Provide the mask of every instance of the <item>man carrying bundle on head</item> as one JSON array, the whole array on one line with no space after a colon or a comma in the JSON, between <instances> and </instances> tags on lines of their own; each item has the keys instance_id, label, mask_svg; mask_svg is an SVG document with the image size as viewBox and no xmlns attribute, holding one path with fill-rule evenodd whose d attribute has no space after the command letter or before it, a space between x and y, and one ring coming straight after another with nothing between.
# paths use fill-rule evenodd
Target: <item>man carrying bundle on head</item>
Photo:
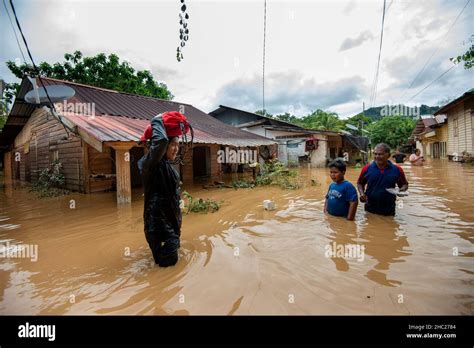
<instances>
[{"instance_id":1,"label":"man carrying bundle on head","mask_svg":"<svg viewBox=\"0 0 474 348\"><path fill-rule=\"evenodd\" d=\"M179 136L185 136L191 128L185 116L178 112L165 112L154 117L141 138L141 142L146 144L148 151L138 162L138 166L142 179L144 190L144 226L145 236L153 255L156 264L163 268L177 264L178 259L178 252L180 245L180 238L182 217L180 207L180 179L178 173L172 164L176 161L179 149Z\"/></svg>"}]
</instances>

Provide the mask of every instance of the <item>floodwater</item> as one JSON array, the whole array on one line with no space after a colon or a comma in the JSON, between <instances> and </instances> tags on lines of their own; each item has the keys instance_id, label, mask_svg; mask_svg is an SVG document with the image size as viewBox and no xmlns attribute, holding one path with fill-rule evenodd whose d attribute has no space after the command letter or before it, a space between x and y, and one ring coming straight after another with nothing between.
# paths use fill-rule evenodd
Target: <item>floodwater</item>
<instances>
[{"instance_id":1,"label":"floodwater","mask_svg":"<svg viewBox=\"0 0 474 348\"><path fill-rule=\"evenodd\" d=\"M472 198L474 183L474 168L435 159L421 167L404 166L410 185L410 195L399 202L396 217L385 217L365 213L360 204L354 222L323 215L324 196L330 181L327 169L299 169L308 185L300 190L284 190L277 187L250 189L203 189L198 186L187 188L195 197L224 199L223 205L217 213L185 215L183 220L181 258L176 266L164 269L155 266L144 237L142 216L143 200L140 190L135 191L132 205L116 208L115 193L85 195L76 193L57 198L38 199L25 188L2 187L0 194L0 247L14 248L18 244L37 245L37 259L6 257L0 258L0 314L316 314L474 314L474 202ZM360 253L327 255L328 246L339 247L355 246ZM275 211L265 211L261 203L266 199L273 199L277 206ZM349 169L345 178L355 183L360 169ZM321 185L310 186L310 178L316 179ZM71 200L76 203L71 210Z\"/></svg>"}]
</instances>

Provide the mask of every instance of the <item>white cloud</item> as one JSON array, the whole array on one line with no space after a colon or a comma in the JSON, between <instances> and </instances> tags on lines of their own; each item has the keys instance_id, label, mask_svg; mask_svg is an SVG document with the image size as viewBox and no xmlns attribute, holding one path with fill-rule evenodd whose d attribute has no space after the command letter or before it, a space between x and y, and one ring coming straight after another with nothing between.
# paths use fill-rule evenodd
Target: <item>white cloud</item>
<instances>
[{"instance_id":1,"label":"white cloud","mask_svg":"<svg viewBox=\"0 0 474 348\"><path fill-rule=\"evenodd\" d=\"M286 72L277 72L269 74L267 78L267 90L266 107L267 111L273 114L283 113L293 109L296 115L300 116L319 108L324 109L337 106L355 101L361 96L364 86L362 78L355 76L329 82L318 82L313 78L306 78L300 71L288 71ZM262 109L262 104L260 76L256 75L249 78L238 79L228 83L220 88L214 98L214 105L222 104L251 111L251 112Z\"/></svg>"},{"instance_id":2,"label":"white cloud","mask_svg":"<svg viewBox=\"0 0 474 348\"><path fill-rule=\"evenodd\" d=\"M370 40L374 38L374 35L369 31L365 31L360 33L357 37L353 38L346 38L342 43L340 49L340 51L349 50L349 49L357 47L361 45L366 41Z\"/></svg>"},{"instance_id":3,"label":"white cloud","mask_svg":"<svg viewBox=\"0 0 474 348\"><path fill-rule=\"evenodd\" d=\"M86 55L94 55L101 52L114 53L129 61L134 68L151 70L156 78L165 82L175 96L175 100L193 104L207 112L225 100L241 107L260 109L262 95L263 3L259 1L189 1L188 6L190 35L188 43L184 49L184 60L180 63L176 62L175 54L179 39L179 14L180 3L173 0L111 1L35 1L17 0L15 3L20 20L36 61L62 62L64 53L80 50ZM292 104L299 113L317 106L334 110L346 116L359 112L363 101L368 102L378 52L382 7L379 1L350 2L294 1L269 1L267 5L266 73L266 89L267 105L277 112L283 112ZM454 19L464 5L465 1L426 0L413 2L393 1L386 16L377 101L391 100L403 103L426 84L444 71L449 58L466 50L462 43L473 31L468 17L472 12L473 2L469 5L448 36L444 37ZM459 67L417 97L414 102L428 104L434 103L449 94L461 95L471 84L473 69L467 71ZM8 19L1 10L0 75L8 81L14 79L2 62L19 57L19 53ZM409 92L404 91L434 49L438 50L425 72ZM364 45L358 49L341 49L341 44L349 38L342 48Z\"/></svg>"}]
</instances>

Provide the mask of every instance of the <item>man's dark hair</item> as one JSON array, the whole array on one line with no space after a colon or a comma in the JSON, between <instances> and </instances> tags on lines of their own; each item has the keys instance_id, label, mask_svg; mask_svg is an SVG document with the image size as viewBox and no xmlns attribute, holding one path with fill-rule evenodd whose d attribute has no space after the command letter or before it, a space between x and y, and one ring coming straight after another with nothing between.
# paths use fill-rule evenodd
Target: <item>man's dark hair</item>
<instances>
[{"instance_id":1,"label":"man's dark hair","mask_svg":"<svg viewBox=\"0 0 474 348\"><path fill-rule=\"evenodd\" d=\"M331 162L330 162L328 167L331 168L336 168L341 172L345 172L346 170L346 164L341 160L337 159Z\"/></svg>"},{"instance_id":2,"label":"man's dark hair","mask_svg":"<svg viewBox=\"0 0 474 348\"><path fill-rule=\"evenodd\" d=\"M391 153L391 149L390 146L385 143L380 143L376 145L374 149L378 147L379 147L383 148L384 152L389 154Z\"/></svg>"}]
</instances>

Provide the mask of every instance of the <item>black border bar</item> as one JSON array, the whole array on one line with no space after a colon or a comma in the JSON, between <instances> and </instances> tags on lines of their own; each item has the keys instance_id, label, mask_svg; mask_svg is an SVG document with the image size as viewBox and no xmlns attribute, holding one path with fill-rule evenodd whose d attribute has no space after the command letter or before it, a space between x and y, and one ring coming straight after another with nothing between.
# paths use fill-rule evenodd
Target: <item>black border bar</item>
<instances>
[{"instance_id":1,"label":"black border bar","mask_svg":"<svg viewBox=\"0 0 474 348\"><path fill-rule=\"evenodd\" d=\"M465 345L473 348L474 338L474 321L472 316L0 316L0 344L2 348L15 345L26 345L38 343L42 345L83 344L118 345L122 344L139 345L148 343L164 345L189 344L244 344L251 343L260 345L269 344L285 344L289 345L300 344L349 344L353 345L378 344L401 345ZM26 325L55 325L55 341L49 341L47 337L38 338L26 337L19 337L19 326ZM456 338L435 338L432 334L455 334ZM409 338L406 334L418 334L427 336L418 338Z\"/></svg>"}]
</instances>

